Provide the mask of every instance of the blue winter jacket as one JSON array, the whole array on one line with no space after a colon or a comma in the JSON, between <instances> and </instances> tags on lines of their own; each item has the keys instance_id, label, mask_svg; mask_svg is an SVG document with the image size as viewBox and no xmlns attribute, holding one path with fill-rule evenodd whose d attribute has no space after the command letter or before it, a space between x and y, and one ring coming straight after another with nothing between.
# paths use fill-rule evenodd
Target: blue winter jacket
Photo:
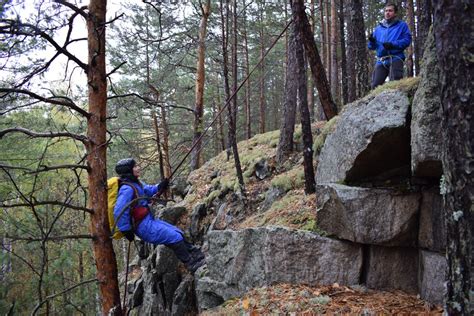
<instances>
[{"instance_id":1,"label":"blue winter jacket","mask_svg":"<svg viewBox=\"0 0 474 316\"><path fill-rule=\"evenodd\" d=\"M155 244L170 244L182 241L183 239L183 232L176 227L166 222L154 218L150 211L134 231L141 239L147 242ZM124 206L128 204L132 199L136 198L133 189L127 184L122 184L119 190L117 200L114 209L114 217L117 223L117 227L121 232L133 230L131 214L131 208L129 207L123 210ZM143 183L130 183L136 188L139 197L151 197L159 191L161 185L150 185ZM148 199L141 199L136 202L135 206L139 206L148 207ZM119 214L123 211L122 215L118 218Z\"/></svg>"},{"instance_id":2,"label":"blue winter jacket","mask_svg":"<svg viewBox=\"0 0 474 316\"><path fill-rule=\"evenodd\" d=\"M369 50L376 50L377 57L382 57L391 55L396 56L404 60L405 58L404 50L411 44L412 37L407 24L403 21L399 20L395 20L392 24L387 24L382 22L378 25L373 33L373 35L376 40L376 42L369 41L368 46ZM389 42L396 47L390 50L386 50L382 44L386 42ZM380 63L379 59L376 63Z\"/></svg>"}]
</instances>

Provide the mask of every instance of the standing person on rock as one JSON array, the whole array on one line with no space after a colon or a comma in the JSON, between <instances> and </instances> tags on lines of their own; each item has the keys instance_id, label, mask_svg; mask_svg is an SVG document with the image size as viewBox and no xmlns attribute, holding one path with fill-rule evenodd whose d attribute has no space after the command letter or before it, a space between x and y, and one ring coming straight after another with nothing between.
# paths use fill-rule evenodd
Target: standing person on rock
<instances>
[{"instance_id":1,"label":"standing person on rock","mask_svg":"<svg viewBox=\"0 0 474 316\"><path fill-rule=\"evenodd\" d=\"M114 210L114 218L118 228L125 236L129 241L133 241L135 234L144 241L156 245L163 244L173 250L178 259L182 261L190 272L194 273L197 269L205 264L205 259L203 254L200 249L184 240L183 233L180 229L164 221L154 218L150 210L146 197L158 196L165 191L169 184L169 180L165 179L158 184L150 185L142 182L138 179L141 172L140 168L132 158L121 159L116 165L115 170L119 176L121 184L118 193L116 204Z\"/></svg>"},{"instance_id":2,"label":"standing person on rock","mask_svg":"<svg viewBox=\"0 0 474 316\"><path fill-rule=\"evenodd\" d=\"M403 79L403 69L405 57L404 51L411 43L412 38L407 24L397 18L398 8L396 4L386 3L384 10L384 20L378 25L373 33L369 35L368 49L372 50L376 50L377 59L372 78L371 88L373 89L379 85L383 84L388 75L390 81Z\"/></svg>"}]
</instances>

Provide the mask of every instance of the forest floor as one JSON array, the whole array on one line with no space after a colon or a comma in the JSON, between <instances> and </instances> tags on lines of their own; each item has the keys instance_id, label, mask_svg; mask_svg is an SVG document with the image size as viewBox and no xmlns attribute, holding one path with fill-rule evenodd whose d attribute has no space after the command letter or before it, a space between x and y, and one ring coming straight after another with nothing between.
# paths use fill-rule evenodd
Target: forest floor
<instances>
[{"instance_id":1,"label":"forest floor","mask_svg":"<svg viewBox=\"0 0 474 316\"><path fill-rule=\"evenodd\" d=\"M326 314L365 315L440 315L444 312L441 306L434 306L420 299L415 295L410 295L401 291L377 291L369 290L360 286L352 287L340 286L336 284L329 286L312 287L304 285L294 285L282 284L269 287L253 289L242 297L232 299L217 308L203 312L201 316L246 315L315 315Z\"/></svg>"}]
</instances>

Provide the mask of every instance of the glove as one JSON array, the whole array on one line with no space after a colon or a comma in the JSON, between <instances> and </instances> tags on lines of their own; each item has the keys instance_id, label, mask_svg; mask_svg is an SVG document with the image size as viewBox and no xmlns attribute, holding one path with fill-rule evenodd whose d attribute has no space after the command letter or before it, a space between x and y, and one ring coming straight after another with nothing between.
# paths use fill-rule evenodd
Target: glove
<instances>
[{"instance_id":1,"label":"glove","mask_svg":"<svg viewBox=\"0 0 474 316\"><path fill-rule=\"evenodd\" d=\"M160 189L160 191L164 191L168 188L169 184L169 179L166 178L162 180L159 185Z\"/></svg>"},{"instance_id":2,"label":"glove","mask_svg":"<svg viewBox=\"0 0 474 316\"><path fill-rule=\"evenodd\" d=\"M132 242L133 240L134 242L134 236L135 236L132 230L127 230L129 231L124 231L123 233L128 241Z\"/></svg>"},{"instance_id":3,"label":"glove","mask_svg":"<svg viewBox=\"0 0 474 316\"><path fill-rule=\"evenodd\" d=\"M373 35L373 33L371 33L368 38L369 41L375 43L376 41L376 39Z\"/></svg>"},{"instance_id":4,"label":"glove","mask_svg":"<svg viewBox=\"0 0 474 316\"><path fill-rule=\"evenodd\" d=\"M383 45L386 50L390 50L395 48L393 44L389 42L384 42Z\"/></svg>"}]
</instances>

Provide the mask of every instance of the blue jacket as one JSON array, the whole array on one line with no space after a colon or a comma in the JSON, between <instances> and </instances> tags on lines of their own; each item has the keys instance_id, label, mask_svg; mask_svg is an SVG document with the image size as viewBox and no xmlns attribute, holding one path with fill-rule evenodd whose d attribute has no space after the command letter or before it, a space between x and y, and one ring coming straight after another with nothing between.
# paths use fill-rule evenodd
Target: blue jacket
<instances>
[{"instance_id":1,"label":"blue jacket","mask_svg":"<svg viewBox=\"0 0 474 316\"><path fill-rule=\"evenodd\" d=\"M369 41L368 46L369 50L376 50L377 57L382 57L390 55L399 57L404 60L405 58L404 50L411 44L412 37L407 24L403 21L397 20L389 25L384 23L380 23L376 28L372 35L376 38L376 42ZM395 46L395 48L390 50L386 50L383 46L384 42L389 42ZM381 61L376 61L379 63Z\"/></svg>"},{"instance_id":2,"label":"blue jacket","mask_svg":"<svg viewBox=\"0 0 474 316\"><path fill-rule=\"evenodd\" d=\"M155 244L170 244L182 241L183 239L183 232L174 226L158 219L154 219L150 211L147 216L142 220L134 232L143 240ZM123 209L132 199L136 198L133 190L129 184L122 184L119 190L117 200L114 209L114 217L117 223L117 227L121 232L133 230L131 214L131 208L127 207L124 211ZM151 197L159 191L161 185L150 185L143 183L132 183L138 193L138 197ZM141 199L136 202L135 206L139 206L148 207L148 199ZM123 212L120 218L117 218L122 210Z\"/></svg>"}]
</instances>

